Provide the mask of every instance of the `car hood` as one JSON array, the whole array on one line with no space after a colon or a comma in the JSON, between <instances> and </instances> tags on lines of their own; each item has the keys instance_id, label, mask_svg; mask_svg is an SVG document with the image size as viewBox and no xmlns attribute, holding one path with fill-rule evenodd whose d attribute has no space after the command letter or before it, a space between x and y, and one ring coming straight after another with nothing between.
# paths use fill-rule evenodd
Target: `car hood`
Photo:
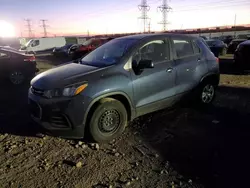
<instances>
[{"instance_id":1,"label":"car hood","mask_svg":"<svg viewBox=\"0 0 250 188\"><path fill-rule=\"evenodd\" d=\"M82 78L84 75L88 74L93 71L98 69L100 68L86 65L84 65L70 62L70 63L53 68L38 75L31 80L31 86L36 88L45 90L63 87L66 85L73 84L78 81L79 78L81 78L79 81L84 81Z\"/></svg>"}]
</instances>

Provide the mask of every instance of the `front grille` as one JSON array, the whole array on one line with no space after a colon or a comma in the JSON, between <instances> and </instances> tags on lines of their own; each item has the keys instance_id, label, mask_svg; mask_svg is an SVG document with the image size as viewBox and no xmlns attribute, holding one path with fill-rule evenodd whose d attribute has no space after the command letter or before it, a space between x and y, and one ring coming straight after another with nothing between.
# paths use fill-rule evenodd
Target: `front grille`
<instances>
[{"instance_id":1,"label":"front grille","mask_svg":"<svg viewBox=\"0 0 250 188\"><path fill-rule=\"evenodd\" d=\"M31 115L32 115L36 118L39 118L40 120L41 116L41 112L42 114L40 106L35 102L33 100L29 99L29 108Z\"/></svg>"},{"instance_id":2,"label":"front grille","mask_svg":"<svg viewBox=\"0 0 250 188\"><path fill-rule=\"evenodd\" d=\"M39 89L32 87L31 88L31 92L34 94L39 96L43 96L44 94L44 90Z\"/></svg>"}]
</instances>

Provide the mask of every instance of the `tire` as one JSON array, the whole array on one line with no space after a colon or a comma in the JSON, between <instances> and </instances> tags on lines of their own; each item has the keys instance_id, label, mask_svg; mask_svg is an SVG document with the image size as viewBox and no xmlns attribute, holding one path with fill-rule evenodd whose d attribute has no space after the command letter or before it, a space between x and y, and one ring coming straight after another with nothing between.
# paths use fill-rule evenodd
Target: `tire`
<instances>
[{"instance_id":1,"label":"tire","mask_svg":"<svg viewBox=\"0 0 250 188\"><path fill-rule=\"evenodd\" d=\"M206 107L211 105L213 102L215 98L215 94L216 86L210 82L203 82L200 86L198 90L197 97L198 101L198 105L202 107Z\"/></svg>"},{"instance_id":2,"label":"tire","mask_svg":"<svg viewBox=\"0 0 250 188\"><path fill-rule=\"evenodd\" d=\"M105 143L110 141L116 138L122 134L125 129L127 125L127 113L126 109L123 104L119 101L111 98L105 98L100 101L100 103L96 108L93 113L90 119L88 127L88 131L92 139L96 142L101 143Z\"/></svg>"}]
</instances>

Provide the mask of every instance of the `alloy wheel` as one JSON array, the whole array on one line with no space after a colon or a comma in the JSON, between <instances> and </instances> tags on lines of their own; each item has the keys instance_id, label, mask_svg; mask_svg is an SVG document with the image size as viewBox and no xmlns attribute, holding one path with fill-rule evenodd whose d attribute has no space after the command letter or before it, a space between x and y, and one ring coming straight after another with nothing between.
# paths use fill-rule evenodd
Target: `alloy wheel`
<instances>
[{"instance_id":1,"label":"alloy wheel","mask_svg":"<svg viewBox=\"0 0 250 188\"><path fill-rule=\"evenodd\" d=\"M213 85L207 84L209 85L206 85L203 89L201 97L202 102L206 104L210 103L213 99L214 98L215 90Z\"/></svg>"}]
</instances>

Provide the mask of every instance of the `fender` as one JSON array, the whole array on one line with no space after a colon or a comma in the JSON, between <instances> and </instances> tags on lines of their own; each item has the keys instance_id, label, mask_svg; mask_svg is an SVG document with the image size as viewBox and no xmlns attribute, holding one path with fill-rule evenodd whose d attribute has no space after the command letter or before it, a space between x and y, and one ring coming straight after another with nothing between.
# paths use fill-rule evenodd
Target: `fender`
<instances>
[{"instance_id":1,"label":"fender","mask_svg":"<svg viewBox=\"0 0 250 188\"><path fill-rule=\"evenodd\" d=\"M117 92L113 92L107 93L103 95L101 95L92 100L88 106L86 111L84 115L84 120L83 124L85 128L86 124L86 123L88 115L90 110L96 102L103 98L104 98L114 95L121 95L125 97L129 103L131 114L131 115L130 119L132 120L135 116L135 111L132 104L130 97L125 93L121 91L115 91Z\"/></svg>"}]
</instances>

